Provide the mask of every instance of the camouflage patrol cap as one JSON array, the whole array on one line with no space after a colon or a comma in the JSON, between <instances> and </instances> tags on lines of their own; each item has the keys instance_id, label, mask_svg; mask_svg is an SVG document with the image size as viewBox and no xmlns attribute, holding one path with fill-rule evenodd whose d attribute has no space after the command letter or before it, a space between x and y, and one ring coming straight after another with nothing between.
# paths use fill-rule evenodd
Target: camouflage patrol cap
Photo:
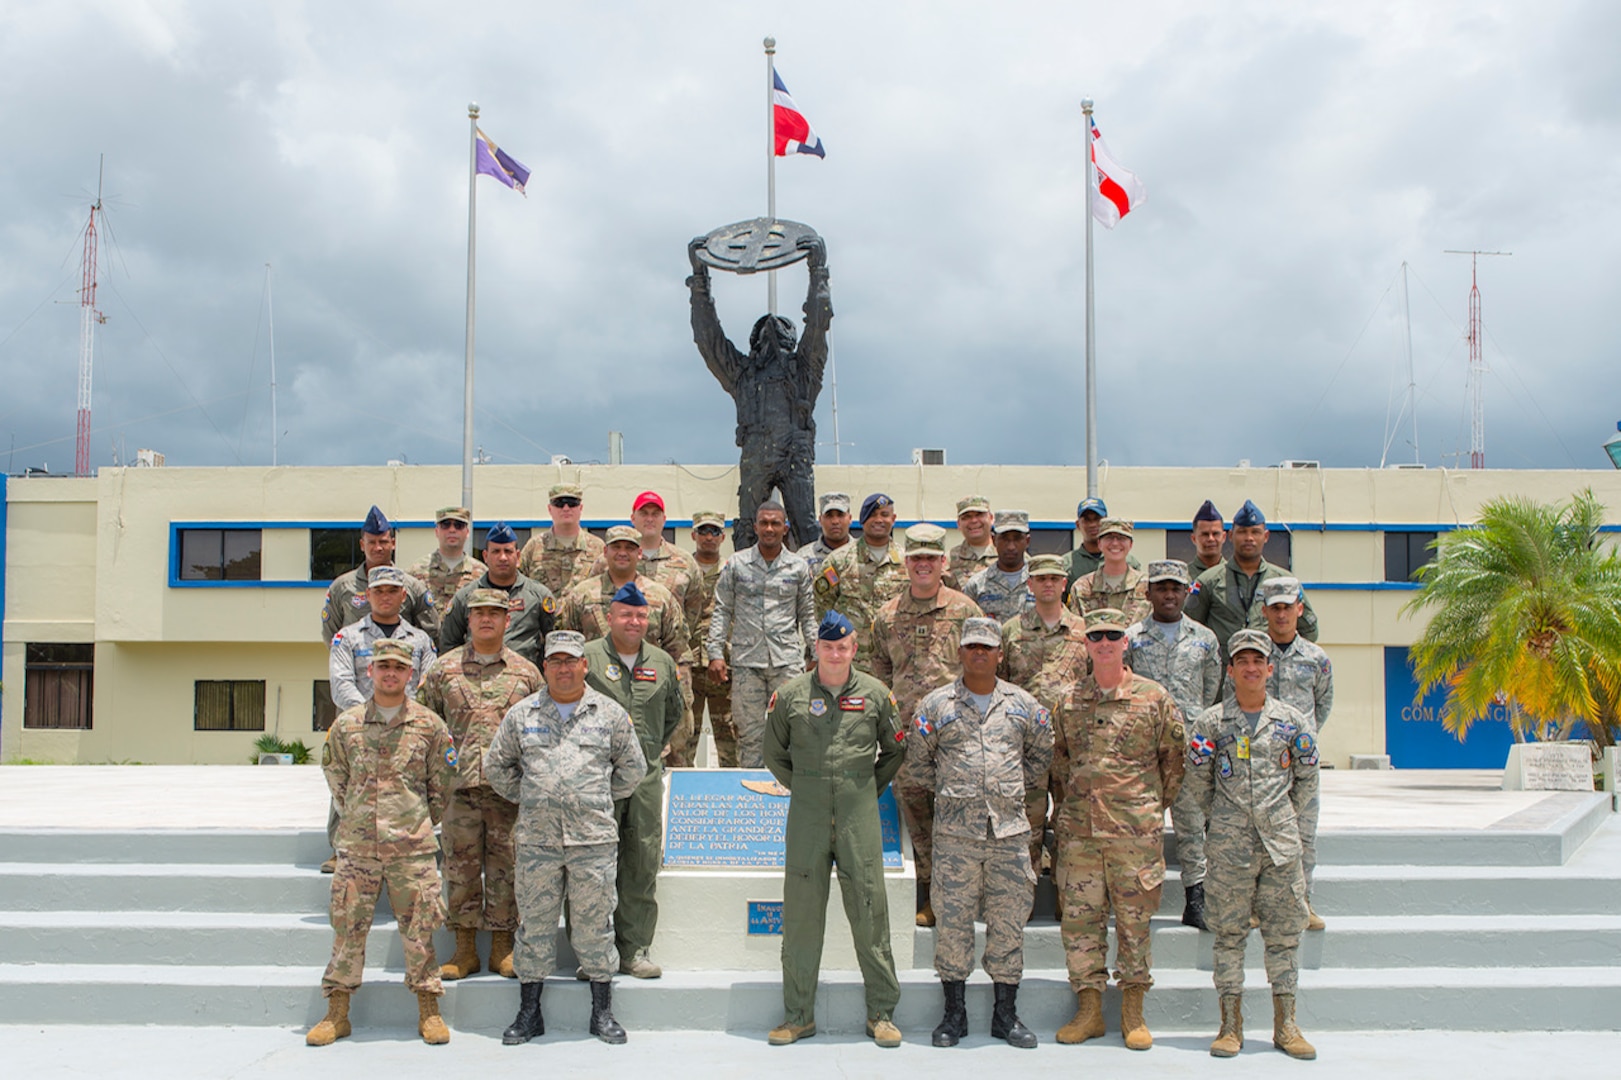
<instances>
[{"instance_id":1,"label":"camouflage patrol cap","mask_svg":"<svg viewBox=\"0 0 1621 1080\"><path fill-rule=\"evenodd\" d=\"M837 511L848 515L851 511L851 497L845 492L826 492L819 497L818 504L818 515L825 514L831 511Z\"/></svg>"},{"instance_id":2,"label":"camouflage patrol cap","mask_svg":"<svg viewBox=\"0 0 1621 1080\"><path fill-rule=\"evenodd\" d=\"M1084 614L1085 628L1086 632L1109 630L1124 631L1128 629L1128 620L1123 611L1111 608L1098 608Z\"/></svg>"},{"instance_id":3,"label":"camouflage patrol cap","mask_svg":"<svg viewBox=\"0 0 1621 1080\"><path fill-rule=\"evenodd\" d=\"M1228 644L1228 654L1230 659L1235 658L1240 651L1255 651L1261 653L1264 658L1270 657L1272 647L1270 638L1264 631L1248 628L1236 631L1230 638Z\"/></svg>"},{"instance_id":4,"label":"camouflage patrol cap","mask_svg":"<svg viewBox=\"0 0 1621 1080\"><path fill-rule=\"evenodd\" d=\"M945 555L945 530L939 526L926 522L910 526L905 532L905 556L910 557L914 555Z\"/></svg>"},{"instance_id":5,"label":"camouflage patrol cap","mask_svg":"<svg viewBox=\"0 0 1621 1080\"><path fill-rule=\"evenodd\" d=\"M406 641L390 638L377 641L372 646L371 662L376 663L386 660L402 663L408 667L414 666L414 656L412 648Z\"/></svg>"},{"instance_id":6,"label":"camouflage patrol cap","mask_svg":"<svg viewBox=\"0 0 1621 1080\"><path fill-rule=\"evenodd\" d=\"M470 594L466 606L469 610L476 607L496 607L506 610L510 609L509 597L503 590L485 588L473 590Z\"/></svg>"},{"instance_id":7,"label":"camouflage patrol cap","mask_svg":"<svg viewBox=\"0 0 1621 1080\"><path fill-rule=\"evenodd\" d=\"M372 568L368 573L368 588L383 586L392 586L405 588L407 584L406 574L397 567L390 565L383 565Z\"/></svg>"},{"instance_id":8,"label":"camouflage patrol cap","mask_svg":"<svg viewBox=\"0 0 1621 1080\"><path fill-rule=\"evenodd\" d=\"M956 505L957 515L959 519L966 513L975 511L988 513L992 510L989 498L979 495L971 495L958 501Z\"/></svg>"},{"instance_id":9,"label":"camouflage patrol cap","mask_svg":"<svg viewBox=\"0 0 1621 1080\"><path fill-rule=\"evenodd\" d=\"M548 490L548 501L561 497L567 497L579 499L583 499L583 492L581 486L575 483L556 483Z\"/></svg>"},{"instance_id":10,"label":"camouflage patrol cap","mask_svg":"<svg viewBox=\"0 0 1621 1080\"><path fill-rule=\"evenodd\" d=\"M1027 511L1019 510L997 510L994 515L993 534L1000 534L1010 532L1029 532L1029 515Z\"/></svg>"},{"instance_id":11,"label":"camouflage patrol cap","mask_svg":"<svg viewBox=\"0 0 1621 1080\"><path fill-rule=\"evenodd\" d=\"M1134 523L1125 520L1116 518L1109 518L1102 521L1099 527L1099 538L1112 534L1117 534L1132 538L1134 533Z\"/></svg>"},{"instance_id":12,"label":"camouflage patrol cap","mask_svg":"<svg viewBox=\"0 0 1621 1080\"><path fill-rule=\"evenodd\" d=\"M1051 554L1041 554L1030 557L1027 563L1027 573L1029 577L1044 576L1055 576L1068 577L1062 557Z\"/></svg>"},{"instance_id":13,"label":"camouflage patrol cap","mask_svg":"<svg viewBox=\"0 0 1621 1080\"><path fill-rule=\"evenodd\" d=\"M435 512L434 519L436 524L449 520L457 521L470 525L472 518L470 510L464 507L457 506L441 508Z\"/></svg>"},{"instance_id":14,"label":"camouflage patrol cap","mask_svg":"<svg viewBox=\"0 0 1621 1080\"><path fill-rule=\"evenodd\" d=\"M707 510L694 511L692 518L692 526L694 530L701 526L708 525L724 529L725 523L724 515L717 511Z\"/></svg>"},{"instance_id":15,"label":"camouflage patrol cap","mask_svg":"<svg viewBox=\"0 0 1621 1080\"><path fill-rule=\"evenodd\" d=\"M1175 581L1185 585L1191 585L1191 581L1188 566L1185 562L1178 560L1161 560L1149 562L1146 581L1150 584L1161 581Z\"/></svg>"},{"instance_id":16,"label":"camouflage patrol cap","mask_svg":"<svg viewBox=\"0 0 1621 1080\"><path fill-rule=\"evenodd\" d=\"M545 638L544 657L549 657L555 654L564 654L579 657L584 655L585 639L581 632L569 630L555 630L548 633Z\"/></svg>"},{"instance_id":17,"label":"camouflage patrol cap","mask_svg":"<svg viewBox=\"0 0 1621 1080\"><path fill-rule=\"evenodd\" d=\"M986 645L997 648L1001 647L1001 626L996 620L988 617L970 617L963 620L960 641L960 646L979 645Z\"/></svg>"},{"instance_id":18,"label":"camouflage patrol cap","mask_svg":"<svg viewBox=\"0 0 1621 1080\"><path fill-rule=\"evenodd\" d=\"M605 539L605 543L610 545L617 542L627 542L634 543L639 547L641 543L641 535L634 527L626 525L615 525L608 528Z\"/></svg>"},{"instance_id":19,"label":"camouflage patrol cap","mask_svg":"<svg viewBox=\"0 0 1621 1080\"><path fill-rule=\"evenodd\" d=\"M1263 606L1270 606L1278 604L1290 604L1298 602L1301 598L1300 582L1295 577L1280 576L1267 579L1261 583L1260 589L1263 600Z\"/></svg>"}]
</instances>

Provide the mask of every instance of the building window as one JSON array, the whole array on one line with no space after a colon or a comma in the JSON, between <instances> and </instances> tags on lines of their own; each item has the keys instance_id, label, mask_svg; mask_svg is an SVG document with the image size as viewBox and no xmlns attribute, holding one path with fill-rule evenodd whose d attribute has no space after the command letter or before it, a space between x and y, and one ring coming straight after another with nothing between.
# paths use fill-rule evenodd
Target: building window
<instances>
[{"instance_id":1,"label":"building window","mask_svg":"<svg viewBox=\"0 0 1621 1080\"><path fill-rule=\"evenodd\" d=\"M353 528L311 528L310 533L310 570L309 577L311 581L331 581L362 563L363 557L359 545L359 532Z\"/></svg>"},{"instance_id":2,"label":"building window","mask_svg":"<svg viewBox=\"0 0 1621 1080\"><path fill-rule=\"evenodd\" d=\"M313 685L312 730L316 732L324 732L330 729L340 710L336 706L332 698L329 680L315 680Z\"/></svg>"},{"instance_id":3,"label":"building window","mask_svg":"<svg viewBox=\"0 0 1621 1080\"><path fill-rule=\"evenodd\" d=\"M92 728L94 644L44 644L28 643L25 651L24 728L87 730Z\"/></svg>"},{"instance_id":4,"label":"building window","mask_svg":"<svg viewBox=\"0 0 1621 1080\"><path fill-rule=\"evenodd\" d=\"M489 530L487 527L474 529L470 538L469 545L475 558L483 560L485 546ZM532 530L528 528L513 527L517 547L521 551L530 537ZM673 534L673 530L665 530L669 533Z\"/></svg>"},{"instance_id":5,"label":"building window","mask_svg":"<svg viewBox=\"0 0 1621 1080\"><path fill-rule=\"evenodd\" d=\"M1292 569L1292 533L1281 529L1270 530L1262 554L1264 560L1285 570ZM1183 561L1193 566L1196 561L1196 554L1192 539L1192 529L1174 529L1165 531L1166 558ZM1232 547L1229 539L1223 544L1222 557L1229 560L1232 556Z\"/></svg>"},{"instance_id":6,"label":"building window","mask_svg":"<svg viewBox=\"0 0 1621 1080\"><path fill-rule=\"evenodd\" d=\"M261 680L197 680L195 685L194 729L200 731L265 731L266 683Z\"/></svg>"},{"instance_id":7,"label":"building window","mask_svg":"<svg viewBox=\"0 0 1621 1080\"><path fill-rule=\"evenodd\" d=\"M1418 569L1434 560L1435 552L1429 547L1438 537L1437 531L1415 531L1411 532L1385 532L1384 537L1385 577L1386 582L1407 582L1415 580L1414 575Z\"/></svg>"},{"instance_id":8,"label":"building window","mask_svg":"<svg viewBox=\"0 0 1621 1080\"><path fill-rule=\"evenodd\" d=\"M1027 551L1028 557L1042 554L1065 555L1073 548L1073 530L1068 527L1058 529L1049 529L1033 528L1029 534L1030 539Z\"/></svg>"},{"instance_id":9,"label":"building window","mask_svg":"<svg viewBox=\"0 0 1621 1080\"><path fill-rule=\"evenodd\" d=\"M262 534L260 529L205 529L179 529L179 579L185 581L260 581Z\"/></svg>"}]
</instances>

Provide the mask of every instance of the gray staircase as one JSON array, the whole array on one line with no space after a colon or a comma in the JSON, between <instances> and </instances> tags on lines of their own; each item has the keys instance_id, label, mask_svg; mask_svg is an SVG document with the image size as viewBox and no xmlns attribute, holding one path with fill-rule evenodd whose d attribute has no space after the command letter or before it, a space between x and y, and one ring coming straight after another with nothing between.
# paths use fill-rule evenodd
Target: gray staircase
<instances>
[{"instance_id":1,"label":"gray staircase","mask_svg":"<svg viewBox=\"0 0 1621 1080\"><path fill-rule=\"evenodd\" d=\"M1621 821L1609 813L1606 796L1573 796L1567 810L1533 828L1460 832L1351 832L1323 836L1313 902L1330 929L1304 937L1299 1010L1306 1030L1593 1030L1613 1028L1621 1001ZM0 829L0 1012L11 1023L52 1024L94 1016L98 1023L307 1026L323 1012L318 983L332 941L326 911L330 879L317 872L326 847L321 832L293 830L99 831ZM672 971L657 981L616 980L616 1012L629 1029L763 1031L780 1020L780 983L768 972ZM1172 868L1154 933L1156 987L1146 1000L1152 1027L1199 1030L1215 1025L1209 936L1179 925L1182 891ZM1062 942L1048 905L1028 926L1021 1014L1038 1033L1049 1034L1074 1010L1064 973ZM367 984L354 1003L358 1024L404 1030L414 1025L415 1005L402 986L403 953L384 899L368 948ZM453 1028L492 1031L509 1023L518 999L514 982L483 973L448 987L442 1009ZM939 1019L940 992L931 970L933 931L918 930L914 940L916 968L902 973L903 996L897 1020L904 1031L926 1030ZM565 946L545 997L549 1030L583 1031L589 1010L586 988L571 977L573 961ZM825 972L817 1020L828 1031L860 1031L864 1017L860 981L853 972ZM1268 1011L1258 942L1250 947L1251 1023L1265 1027ZM981 974L969 986L974 1016L989 1010L990 987ZM448 956L451 936L440 933L439 951Z\"/></svg>"}]
</instances>

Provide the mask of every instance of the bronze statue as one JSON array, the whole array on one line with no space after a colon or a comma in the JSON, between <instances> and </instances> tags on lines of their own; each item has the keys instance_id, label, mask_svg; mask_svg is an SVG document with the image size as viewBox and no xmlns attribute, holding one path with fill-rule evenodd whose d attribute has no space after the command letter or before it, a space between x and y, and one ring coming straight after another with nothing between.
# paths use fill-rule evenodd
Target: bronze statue
<instances>
[{"instance_id":1,"label":"bronze statue","mask_svg":"<svg viewBox=\"0 0 1621 1080\"><path fill-rule=\"evenodd\" d=\"M741 448L737 514L733 545L740 550L754 543L753 517L757 506L767 499L774 485L781 489L796 547L812 542L820 532L814 505L815 408L828 355L827 335L832 315L825 245L821 237L799 223L758 219L693 239L689 245L691 318L695 342L710 371L736 402L736 445ZM747 355L728 341L718 319L710 289L709 266L749 273L790 264L808 257L809 285L804 307L805 333L797 343L793 324L785 317L764 315L753 325Z\"/></svg>"}]
</instances>

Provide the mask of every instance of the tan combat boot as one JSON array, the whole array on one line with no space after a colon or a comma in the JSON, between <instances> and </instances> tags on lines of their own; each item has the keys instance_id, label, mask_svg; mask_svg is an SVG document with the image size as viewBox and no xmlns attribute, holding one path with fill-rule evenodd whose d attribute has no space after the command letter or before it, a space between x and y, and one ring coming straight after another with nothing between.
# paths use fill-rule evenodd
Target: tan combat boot
<instances>
[{"instance_id":1,"label":"tan combat boot","mask_svg":"<svg viewBox=\"0 0 1621 1080\"><path fill-rule=\"evenodd\" d=\"M417 994L419 1005L419 1034L425 1043L432 1045L446 1044L450 1039L450 1033L439 1012L439 999L437 994L420 990Z\"/></svg>"},{"instance_id":2,"label":"tan combat boot","mask_svg":"<svg viewBox=\"0 0 1621 1080\"><path fill-rule=\"evenodd\" d=\"M1275 993L1273 997L1274 1013L1274 1026L1273 1041L1276 1048L1294 1058L1305 1060L1315 1060L1316 1050L1303 1036L1295 1021L1295 995Z\"/></svg>"},{"instance_id":3,"label":"tan combat boot","mask_svg":"<svg viewBox=\"0 0 1621 1080\"><path fill-rule=\"evenodd\" d=\"M350 992L341 990L333 990L327 998L327 1015L306 1034L306 1044L310 1046L322 1046L329 1045L337 1039L349 1036L352 1031L348 1016L350 1000Z\"/></svg>"},{"instance_id":4,"label":"tan combat boot","mask_svg":"<svg viewBox=\"0 0 1621 1080\"><path fill-rule=\"evenodd\" d=\"M1222 994L1220 998L1221 1026L1219 1034L1210 1047L1210 1054L1217 1057L1228 1058L1235 1057L1243 1047L1242 997L1238 994Z\"/></svg>"},{"instance_id":5,"label":"tan combat boot","mask_svg":"<svg viewBox=\"0 0 1621 1080\"><path fill-rule=\"evenodd\" d=\"M516 974L512 959L514 944L514 935L512 931L498 931L492 931L492 941L489 960L489 970L505 978L515 978Z\"/></svg>"},{"instance_id":6,"label":"tan combat boot","mask_svg":"<svg viewBox=\"0 0 1621 1080\"><path fill-rule=\"evenodd\" d=\"M1308 913L1308 921L1306 929L1309 931L1323 931L1326 926L1325 922L1315 911L1308 899L1307 905Z\"/></svg>"},{"instance_id":7,"label":"tan combat boot","mask_svg":"<svg viewBox=\"0 0 1621 1080\"><path fill-rule=\"evenodd\" d=\"M768 1044L774 1046L782 1046L789 1045L802 1039L811 1037L816 1034L816 1026L814 1021L801 1025L796 1025L786 1020L768 1033Z\"/></svg>"},{"instance_id":8,"label":"tan combat boot","mask_svg":"<svg viewBox=\"0 0 1621 1080\"><path fill-rule=\"evenodd\" d=\"M445 980L459 980L482 970L476 948L476 929L456 927L454 931L456 942L455 952L450 960L441 966L440 977Z\"/></svg>"},{"instance_id":9,"label":"tan combat boot","mask_svg":"<svg viewBox=\"0 0 1621 1080\"><path fill-rule=\"evenodd\" d=\"M1101 1007L1102 991L1088 988L1077 991L1078 1008L1073 1018L1058 1030L1056 1038L1060 1044L1080 1044L1090 1039L1103 1036L1106 1030Z\"/></svg>"},{"instance_id":10,"label":"tan combat boot","mask_svg":"<svg viewBox=\"0 0 1621 1080\"><path fill-rule=\"evenodd\" d=\"M919 879L916 884L916 893L917 909L915 924L919 927L934 927L936 923L936 917L932 906L931 891L931 882L927 879Z\"/></svg>"},{"instance_id":11,"label":"tan combat boot","mask_svg":"<svg viewBox=\"0 0 1621 1080\"><path fill-rule=\"evenodd\" d=\"M1121 1028L1126 1048L1133 1050L1146 1050L1152 1047L1153 1041L1143 1017L1143 1003L1145 988L1140 986L1129 986L1122 988Z\"/></svg>"},{"instance_id":12,"label":"tan combat boot","mask_svg":"<svg viewBox=\"0 0 1621 1080\"><path fill-rule=\"evenodd\" d=\"M883 1048L898 1048L902 1043L902 1036L898 1028L891 1019L881 1018L867 1022L867 1034L874 1039L876 1045Z\"/></svg>"}]
</instances>

